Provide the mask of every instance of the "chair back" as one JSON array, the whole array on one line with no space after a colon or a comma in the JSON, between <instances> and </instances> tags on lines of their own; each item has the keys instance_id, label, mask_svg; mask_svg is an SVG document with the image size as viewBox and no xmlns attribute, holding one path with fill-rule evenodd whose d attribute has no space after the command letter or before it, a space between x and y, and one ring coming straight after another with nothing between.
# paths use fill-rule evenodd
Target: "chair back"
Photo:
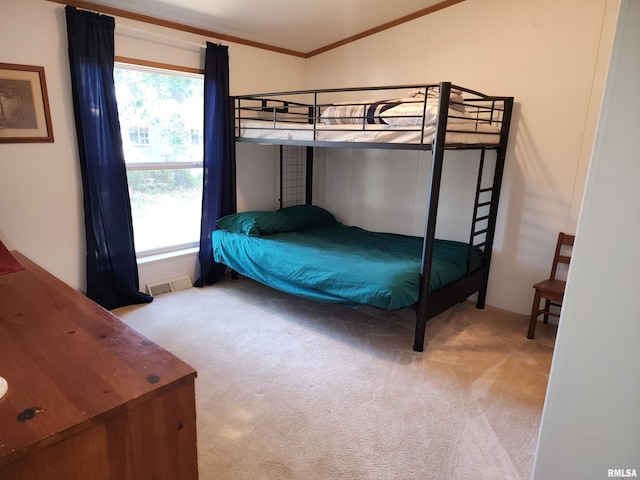
<instances>
[{"instance_id":1,"label":"chair back","mask_svg":"<svg viewBox=\"0 0 640 480\"><path fill-rule=\"evenodd\" d=\"M564 264L569 265L571 260L572 247L573 247L575 239L575 235L570 235L560 232L559 234L553 262L550 277L551 279L555 279L558 272L558 264Z\"/></svg>"}]
</instances>

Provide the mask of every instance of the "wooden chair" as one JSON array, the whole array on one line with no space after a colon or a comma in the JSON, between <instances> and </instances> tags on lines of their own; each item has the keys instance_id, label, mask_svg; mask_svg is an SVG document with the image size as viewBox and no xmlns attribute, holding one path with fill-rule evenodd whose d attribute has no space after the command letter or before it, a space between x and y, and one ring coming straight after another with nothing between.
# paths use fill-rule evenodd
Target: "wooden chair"
<instances>
[{"instance_id":1,"label":"wooden chair","mask_svg":"<svg viewBox=\"0 0 640 480\"><path fill-rule=\"evenodd\" d=\"M566 281L562 280L556 278L559 264L569 264L571 259L569 250L574 244L575 236L560 232L558 238L551 271L549 279L537 283L533 286L535 293L527 337L533 340L537 321L540 314L544 314L543 320L545 324L548 323L549 316L560 317L559 313L551 312L550 306L561 307L564 295ZM540 308L541 299L544 299L544 308Z\"/></svg>"}]
</instances>

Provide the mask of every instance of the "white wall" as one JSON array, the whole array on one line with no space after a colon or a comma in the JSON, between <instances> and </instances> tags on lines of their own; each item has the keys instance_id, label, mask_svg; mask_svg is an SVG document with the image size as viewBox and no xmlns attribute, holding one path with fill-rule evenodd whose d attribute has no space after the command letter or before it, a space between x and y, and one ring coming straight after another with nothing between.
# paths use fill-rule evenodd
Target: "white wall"
<instances>
[{"instance_id":1,"label":"white wall","mask_svg":"<svg viewBox=\"0 0 640 480\"><path fill-rule=\"evenodd\" d=\"M640 75L640 1L622 0L606 91L586 187L585 194L559 327L534 468L534 479L562 478L591 480L609 478L609 469L634 469L640 476L640 385L636 368L640 363L640 307L637 296L640 254L634 240L640 233L640 217L637 212L639 202L640 164L637 153L637 136L640 129L640 91L637 86Z\"/></svg>"},{"instance_id":2,"label":"white wall","mask_svg":"<svg viewBox=\"0 0 640 480\"><path fill-rule=\"evenodd\" d=\"M3 0L1 4L2 26L0 30L0 56L2 62L44 66L55 142L39 144L0 144L0 239L11 249L17 249L71 285L78 287L84 285L84 232L80 227L83 221L82 198L76 138L71 100L71 91L65 41L65 23L61 6L46 2L30 0Z\"/></svg>"},{"instance_id":3,"label":"white wall","mask_svg":"<svg viewBox=\"0 0 640 480\"><path fill-rule=\"evenodd\" d=\"M80 289L85 287L84 258L85 254L82 194L69 74L64 5L39 0L0 0L0 62L44 66L48 89L55 142L42 144L0 144L0 239L11 249L19 250L70 285ZM116 17L116 55L195 68L203 68L205 38ZM269 52L241 45L229 44L231 94L281 89L299 89L305 85L304 59ZM252 156L266 157L265 161L248 163L247 154L239 162L239 208L272 208L277 200L275 162L276 150L249 151ZM175 264L154 264L140 269L141 289L147 281L161 280L185 273L193 274L196 259L193 255L176 260Z\"/></svg>"},{"instance_id":4,"label":"white wall","mask_svg":"<svg viewBox=\"0 0 640 480\"><path fill-rule=\"evenodd\" d=\"M615 20L616 0L544 0L534 1L474 0L467 1L310 59L307 64L307 83L309 87L324 87L450 81L489 94L514 96L516 103L501 199L487 304L526 314L530 311L533 294L532 285L548 274L558 231L574 233L594 134ZM326 171L318 161L317 197L343 221L369 228L419 235L423 234L430 160L429 153L404 152L393 156L392 152L332 151L323 153L328 157ZM463 195L469 190L456 179L457 184L444 183L445 192L450 198L442 201L438 227L439 233L468 239L468 224L463 231L450 202L456 192ZM465 154L453 153L453 163L447 162L445 173L453 179L467 178L472 169L464 169ZM352 202L345 198L346 192L354 192Z\"/></svg>"}]
</instances>

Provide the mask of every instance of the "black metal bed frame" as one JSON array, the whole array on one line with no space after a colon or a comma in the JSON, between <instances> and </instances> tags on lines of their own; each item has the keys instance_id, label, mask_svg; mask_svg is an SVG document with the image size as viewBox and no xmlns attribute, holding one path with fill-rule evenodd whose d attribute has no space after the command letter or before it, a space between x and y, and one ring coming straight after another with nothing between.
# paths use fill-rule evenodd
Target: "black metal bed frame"
<instances>
[{"instance_id":1,"label":"black metal bed frame","mask_svg":"<svg viewBox=\"0 0 640 480\"><path fill-rule=\"evenodd\" d=\"M495 232L495 228L513 106L513 97L501 97L491 96L446 82L438 84L300 91L231 97L233 121L235 126L235 141L242 142L283 145L298 145L306 147L306 203L312 203L313 147L431 150L432 160L425 232L423 239L422 265L419 298L416 308L416 324L413 350L423 352L426 322L456 304L477 293L477 308L484 309ZM293 122L291 116L303 118L305 123L313 123L313 138L316 139L315 124L319 119L321 110L328 105L318 101L319 94L417 88L439 88L438 114L434 141L427 143L422 137L419 143L404 144L394 143L369 143L293 140L256 139L240 137L238 133L243 118L243 102L260 100L259 108L249 107L249 111L269 112L275 123L282 121ZM430 291L429 285L442 173L446 150L476 150L480 152L474 206L469 238L469 251L466 276L435 291ZM447 126L450 117L449 100L452 87L467 94L472 98L465 98L464 104L477 113L478 123L496 123L500 128L499 142L495 144L446 144L446 134L457 129ZM491 185L483 186L486 152L490 150L495 150L495 163ZM475 246L483 250L483 266L471 271L471 253ZM313 95L313 104L280 100L290 95ZM422 124L416 128L424 129L424 118ZM233 161L235 170L235 147Z\"/></svg>"}]
</instances>

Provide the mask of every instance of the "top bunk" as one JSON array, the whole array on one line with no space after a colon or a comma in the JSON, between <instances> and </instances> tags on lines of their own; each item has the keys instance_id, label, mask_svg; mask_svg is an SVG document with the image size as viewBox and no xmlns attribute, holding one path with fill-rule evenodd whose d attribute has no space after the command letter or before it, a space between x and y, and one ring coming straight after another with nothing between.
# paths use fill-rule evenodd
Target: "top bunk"
<instances>
[{"instance_id":1,"label":"top bunk","mask_svg":"<svg viewBox=\"0 0 640 480\"><path fill-rule=\"evenodd\" d=\"M431 150L436 145L444 145L445 149L501 148L506 146L514 97L492 96L446 82L437 84L404 85L372 87L310 90L234 96L233 101L236 141L266 144L333 147Z\"/></svg>"}]
</instances>

